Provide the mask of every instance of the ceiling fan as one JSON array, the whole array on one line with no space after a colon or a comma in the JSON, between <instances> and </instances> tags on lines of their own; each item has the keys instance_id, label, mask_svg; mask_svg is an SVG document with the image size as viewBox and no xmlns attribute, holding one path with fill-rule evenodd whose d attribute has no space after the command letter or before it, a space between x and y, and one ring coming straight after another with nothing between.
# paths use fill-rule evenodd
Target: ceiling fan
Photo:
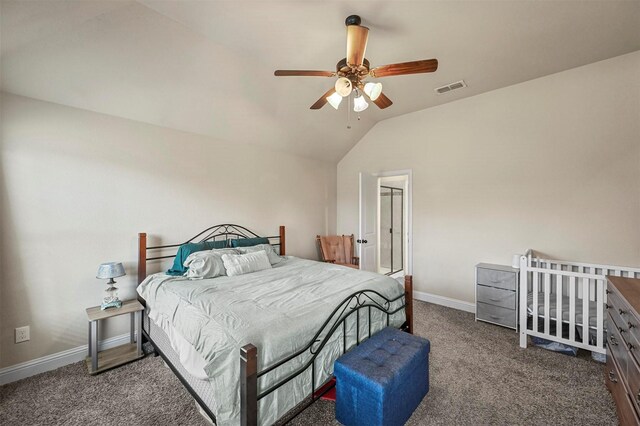
<instances>
[{"instance_id":1,"label":"ceiling fan","mask_svg":"<svg viewBox=\"0 0 640 426\"><path fill-rule=\"evenodd\" d=\"M347 56L336 64L336 71L292 70L278 70L274 71L274 76L303 76L326 77L338 77L335 85L324 94L309 109L321 109L327 102L337 110L342 98L350 96L355 91L354 104L354 111L359 112L367 108L368 104L362 94L363 93L381 109L387 108L392 105L392 101L382 93L382 83L364 82L367 77L377 78L402 75L433 72L437 70L438 64L437 59L422 60L385 65L371 69L369 61L365 57L369 29L361 25L361 18L356 15L350 15L345 22L347 29Z\"/></svg>"}]
</instances>

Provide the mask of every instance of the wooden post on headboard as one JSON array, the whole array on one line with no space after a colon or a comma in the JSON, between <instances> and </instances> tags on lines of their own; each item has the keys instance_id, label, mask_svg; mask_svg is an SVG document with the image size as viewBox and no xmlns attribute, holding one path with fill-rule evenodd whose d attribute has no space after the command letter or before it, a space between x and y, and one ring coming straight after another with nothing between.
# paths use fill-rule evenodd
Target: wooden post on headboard
<instances>
[{"instance_id":1,"label":"wooden post on headboard","mask_svg":"<svg viewBox=\"0 0 640 426\"><path fill-rule=\"evenodd\" d=\"M146 259L147 237L147 233L138 233L139 240L138 255L138 285L145 279L147 275L146 270Z\"/></svg>"},{"instance_id":2,"label":"wooden post on headboard","mask_svg":"<svg viewBox=\"0 0 640 426\"><path fill-rule=\"evenodd\" d=\"M279 233L280 251L280 255L283 256L286 254L285 235L285 226L280 225L279 229Z\"/></svg>"},{"instance_id":3,"label":"wooden post on headboard","mask_svg":"<svg viewBox=\"0 0 640 426\"><path fill-rule=\"evenodd\" d=\"M413 334L413 288L412 275L405 275L404 279L405 297L405 310L407 327L407 331L411 334Z\"/></svg>"}]
</instances>

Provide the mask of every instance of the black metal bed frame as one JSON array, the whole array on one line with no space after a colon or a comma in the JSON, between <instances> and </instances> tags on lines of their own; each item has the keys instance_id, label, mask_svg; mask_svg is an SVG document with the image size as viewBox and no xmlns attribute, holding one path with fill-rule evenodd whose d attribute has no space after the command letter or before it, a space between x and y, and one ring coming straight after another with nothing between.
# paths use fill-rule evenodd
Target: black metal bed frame
<instances>
[{"instance_id":1,"label":"black metal bed frame","mask_svg":"<svg viewBox=\"0 0 640 426\"><path fill-rule=\"evenodd\" d=\"M316 390L316 359L338 329L342 328L342 354L361 343L360 334L360 312L366 309L368 320L367 338L371 337L371 312L372 308L386 314L386 326L389 326L391 316L405 309L405 301L406 293L402 293L397 297L390 299L374 290L363 290L354 293L345 298L331 313L308 343L299 350L259 372L257 370L257 348L251 343L240 348L241 360L241 425L246 426L257 425L257 402L300 375L311 369L311 392L305 399L284 416L290 421L334 387L330 377ZM258 379L308 352L310 356L302 366L279 380L268 388L258 393ZM356 330L355 343L348 347L347 340L347 320L356 313ZM401 328L408 332L408 325L405 320ZM402 299L402 303L394 304Z\"/></svg>"},{"instance_id":2,"label":"black metal bed frame","mask_svg":"<svg viewBox=\"0 0 640 426\"><path fill-rule=\"evenodd\" d=\"M334 385L329 385L331 377L316 391L316 371L315 362L317 357L339 328L342 327L343 344L342 354L361 343L360 334L360 312L366 309L368 317L368 330L367 337L371 337L371 310L375 309L387 315L386 321L388 327L392 315L404 310L407 318L400 328L410 333L413 333L413 319L412 276L408 275L405 279L405 291L397 297L390 299L374 290L364 290L356 292L345 298L332 312L308 343L299 350L259 372L257 368L257 348L250 343L240 348L241 425L246 426L258 425L258 401L311 368L311 394L281 418L288 422L329 391ZM242 226L231 224L220 224L206 229L183 243L147 247L147 233L139 233L138 274L138 284L147 277L146 262L173 258L176 254L147 257L147 252L177 248L186 243L235 239L240 238L261 238L257 234ZM304 365L278 381L267 389L258 393L258 379L308 352L310 356ZM215 415L163 352L158 347L145 329L143 320L143 338L153 345L155 354L160 355L188 391L212 421L216 422ZM267 237L274 246L278 246L281 255L285 255L285 226L280 226L279 235ZM356 312L356 337L355 344L347 345L347 320ZM146 301L138 295L138 299L146 308Z\"/></svg>"}]
</instances>

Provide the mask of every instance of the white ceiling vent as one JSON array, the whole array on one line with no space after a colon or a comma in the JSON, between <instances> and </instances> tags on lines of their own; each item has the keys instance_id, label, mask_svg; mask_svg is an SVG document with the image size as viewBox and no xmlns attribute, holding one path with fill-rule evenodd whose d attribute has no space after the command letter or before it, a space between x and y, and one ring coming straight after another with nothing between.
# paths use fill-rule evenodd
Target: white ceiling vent
<instances>
[{"instance_id":1,"label":"white ceiling vent","mask_svg":"<svg viewBox=\"0 0 640 426\"><path fill-rule=\"evenodd\" d=\"M445 93L462 88L467 87L465 82L462 80L443 86L434 89L438 94L442 94Z\"/></svg>"}]
</instances>

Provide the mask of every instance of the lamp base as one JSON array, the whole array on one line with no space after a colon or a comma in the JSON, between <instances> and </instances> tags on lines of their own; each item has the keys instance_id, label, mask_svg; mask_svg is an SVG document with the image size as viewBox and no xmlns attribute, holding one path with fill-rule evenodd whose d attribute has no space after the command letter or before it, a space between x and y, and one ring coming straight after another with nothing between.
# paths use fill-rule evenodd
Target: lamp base
<instances>
[{"instance_id":1,"label":"lamp base","mask_svg":"<svg viewBox=\"0 0 640 426\"><path fill-rule=\"evenodd\" d=\"M121 308L122 304L123 303L119 300L115 300L113 301L107 302L103 302L101 305L101 310L105 310L111 308Z\"/></svg>"}]
</instances>

